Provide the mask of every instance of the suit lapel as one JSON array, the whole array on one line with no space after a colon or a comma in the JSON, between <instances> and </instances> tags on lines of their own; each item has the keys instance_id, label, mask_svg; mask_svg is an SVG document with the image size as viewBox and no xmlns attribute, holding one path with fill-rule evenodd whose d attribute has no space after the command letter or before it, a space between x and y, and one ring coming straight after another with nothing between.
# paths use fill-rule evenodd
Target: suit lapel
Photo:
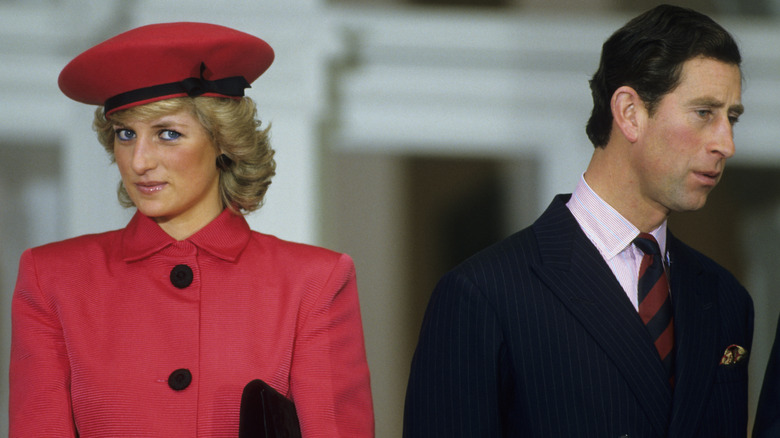
<instances>
[{"instance_id":1,"label":"suit lapel","mask_svg":"<svg viewBox=\"0 0 780 438\"><path fill-rule=\"evenodd\" d=\"M609 267L581 229L565 205L566 197L559 196L533 226L539 246L542 263L532 267L541 280L553 291L614 363L623 376L660 436L665 436L671 413L672 394L665 378L665 372L646 330L633 306Z\"/></svg>"},{"instance_id":2,"label":"suit lapel","mask_svg":"<svg viewBox=\"0 0 780 438\"><path fill-rule=\"evenodd\" d=\"M670 436L692 436L704 411L704 403L710 390L720 357L717 344L718 322L717 279L715 275L704 271L698 261L691 257L689 250L678 240L669 233L669 250L671 258L670 274L675 323L676 367L675 372L676 382ZM685 418L677 414L685 410Z\"/></svg>"}]
</instances>

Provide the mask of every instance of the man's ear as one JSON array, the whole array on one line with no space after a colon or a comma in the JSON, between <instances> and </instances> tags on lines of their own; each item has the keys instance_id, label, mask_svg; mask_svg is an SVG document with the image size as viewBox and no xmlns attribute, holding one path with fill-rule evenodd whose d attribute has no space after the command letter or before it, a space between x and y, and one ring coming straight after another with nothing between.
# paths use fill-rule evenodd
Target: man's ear
<instances>
[{"instance_id":1,"label":"man's ear","mask_svg":"<svg viewBox=\"0 0 780 438\"><path fill-rule=\"evenodd\" d=\"M611 101L611 109L615 125L629 142L633 143L638 140L645 109L644 104L638 94L632 87L626 86L620 86L613 94Z\"/></svg>"}]
</instances>

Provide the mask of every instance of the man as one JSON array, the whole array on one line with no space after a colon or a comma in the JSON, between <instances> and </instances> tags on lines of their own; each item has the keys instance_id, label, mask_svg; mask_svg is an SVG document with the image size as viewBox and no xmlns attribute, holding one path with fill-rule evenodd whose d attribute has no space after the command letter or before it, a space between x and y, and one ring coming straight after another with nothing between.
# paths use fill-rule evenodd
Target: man
<instances>
[{"instance_id":1,"label":"man","mask_svg":"<svg viewBox=\"0 0 780 438\"><path fill-rule=\"evenodd\" d=\"M586 130L596 150L573 195L559 195L534 224L471 258L443 277L431 298L412 365L406 401L404 431L405 437L594 437L745 437L747 426L747 356L753 337L753 304L747 292L729 272L667 233L666 220L671 212L700 209L723 173L725 161L734 154L733 127L742 111L740 53L731 35L709 18L691 10L662 5L634 18L604 43L600 65L591 82L594 108Z\"/></svg>"}]
</instances>

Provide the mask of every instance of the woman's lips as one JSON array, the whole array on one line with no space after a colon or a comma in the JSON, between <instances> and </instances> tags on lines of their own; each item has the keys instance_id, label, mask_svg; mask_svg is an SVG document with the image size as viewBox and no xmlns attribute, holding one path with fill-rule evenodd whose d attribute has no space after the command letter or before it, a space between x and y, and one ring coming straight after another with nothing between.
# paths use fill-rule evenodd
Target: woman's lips
<instances>
[{"instance_id":1,"label":"woman's lips","mask_svg":"<svg viewBox=\"0 0 780 438\"><path fill-rule=\"evenodd\" d=\"M136 188L140 193L148 195L156 193L164 189L167 183L161 182L144 182L142 183L135 183Z\"/></svg>"}]
</instances>

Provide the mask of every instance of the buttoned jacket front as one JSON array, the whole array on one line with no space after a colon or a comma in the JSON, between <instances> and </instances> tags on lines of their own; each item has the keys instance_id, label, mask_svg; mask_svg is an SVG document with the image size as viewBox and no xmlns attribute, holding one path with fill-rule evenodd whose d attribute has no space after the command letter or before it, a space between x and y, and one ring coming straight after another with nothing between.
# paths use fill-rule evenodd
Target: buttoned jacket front
<instances>
[{"instance_id":1,"label":"buttoned jacket front","mask_svg":"<svg viewBox=\"0 0 780 438\"><path fill-rule=\"evenodd\" d=\"M567 208L568 195L558 195L533 225L474 255L445 275L436 287L427 310L414 358L406 398L404 433L405 438L430 437L532 438L543 437L615 438L685 438L746 437L747 429L748 354L739 361L723 361L724 353L739 345L750 352L753 333L753 303L748 293L728 271L668 233L667 246L670 257L670 280L674 311L676 357L673 389L646 327L608 265Z\"/></svg>"},{"instance_id":2,"label":"buttoned jacket front","mask_svg":"<svg viewBox=\"0 0 780 438\"><path fill-rule=\"evenodd\" d=\"M22 257L13 302L13 331L10 383L11 436L75 436L77 430L80 437L237 437L242 388L253 379L262 379L295 402L304 437L373 436L373 413L353 262L348 256L312 246L287 242L250 230L244 218L225 211L211 223L187 240L174 240L150 219L137 212L126 229L76 238L27 250Z\"/></svg>"}]
</instances>

